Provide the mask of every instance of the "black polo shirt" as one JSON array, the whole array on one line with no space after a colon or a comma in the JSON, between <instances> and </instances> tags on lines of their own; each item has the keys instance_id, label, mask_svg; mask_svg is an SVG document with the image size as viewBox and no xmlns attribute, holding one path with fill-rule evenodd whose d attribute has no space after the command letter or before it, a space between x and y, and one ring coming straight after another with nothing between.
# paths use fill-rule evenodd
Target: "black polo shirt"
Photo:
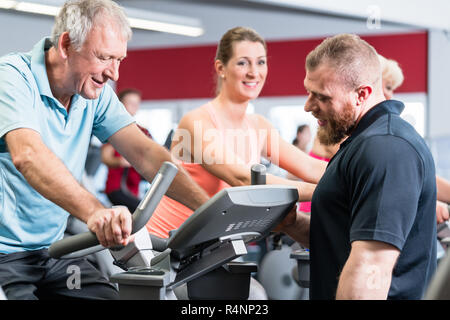
<instances>
[{"instance_id":1,"label":"black polo shirt","mask_svg":"<svg viewBox=\"0 0 450 320\"><path fill-rule=\"evenodd\" d=\"M434 162L431 154L425 142L410 124L405 121L399 116L405 107L400 101L389 100L376 105L364 115L351 135L341 146L339 150L329 163L325 173L316 188L312 200L310 240L311 274L311 284L310 295L311 299L335 299L339 277L351 251L351 242L359 240L373 240L385 242L398 248L401 252L393 271L393 275L388 299L421 299L436 268L436 182Z\"/></svg>"}]
</instances>

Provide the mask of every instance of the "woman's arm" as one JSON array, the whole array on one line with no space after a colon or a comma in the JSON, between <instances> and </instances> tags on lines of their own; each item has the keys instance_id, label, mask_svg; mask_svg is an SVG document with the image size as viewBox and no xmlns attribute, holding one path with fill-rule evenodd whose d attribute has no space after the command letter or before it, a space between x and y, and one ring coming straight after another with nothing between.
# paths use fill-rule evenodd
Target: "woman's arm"
<instances>
[{"instance_id":1,"label":"woman's arm","mask_svg":"<svg viewBox=\"0 0 450 320\"><path fill-rule=\"evenodd\" d=\"M208 115L202 114L202 110L194 110L183 117L175 134L171 150L173 155L179 158L201 164L208 172L232 186L251 185L251 165L244 164L242 159L229 147L210 120ZM267 184L278 184L289 185L297 187L299 194L299 201L310 201L315 185L304 182L290 180L268 174L266 178Z\"/></svg>"},{"instance_id":2,"label":"woman's arm","mask_svg":"<svg viewBox=\"0 0 450 320\"><path fill-rule=\"evenodd\" d=\"M437 190L437 200L448 203L450 203L450 182L447 180L439 176L436 176Z\"/></svg>"},{"instance_id":3,"label":"woman's arm","mask_svg":"<svg viewBox=\"0 0 450 320\"><path fill-rule=\"evenodd\" d=\"M312 183L317 184L325 171L327 164L326 162L313 158L301 150L290 144L281 137L278 132L268 120L261 116L258 116L258 125L267 135L266 144L264 147L264 151L273 163L284 169L302 180Z\"/></svg>"}]
</instances>

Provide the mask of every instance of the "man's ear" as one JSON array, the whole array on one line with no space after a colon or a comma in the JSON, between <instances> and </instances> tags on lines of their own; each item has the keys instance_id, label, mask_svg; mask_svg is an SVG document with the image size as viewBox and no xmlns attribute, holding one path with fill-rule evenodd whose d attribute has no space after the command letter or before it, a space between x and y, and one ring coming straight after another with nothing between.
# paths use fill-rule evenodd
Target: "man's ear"
<instances>
[{"instance_id":1,"label":"man's ear","mask_svg":"<svg viewBox=\"0 0 450 320\"><path fill-rule=\"evenodd\" d=\"M67 59L69 50L70 47L72 46L69 34L68 32L63 32L60 36L58 40L58 53L65 59Z\"/></svg>"},{"instance_id":2,"label":"man's ear","mask_svg":"<svg viewBox=\"0 0 450 320\"><path fill-rule=\"evenodd\" d=\"M373 90L372 86L368 85L362 85L356 89L357 99L357 106L363 105L369 98L373 91Z\"/></svg>"}]
</instances>

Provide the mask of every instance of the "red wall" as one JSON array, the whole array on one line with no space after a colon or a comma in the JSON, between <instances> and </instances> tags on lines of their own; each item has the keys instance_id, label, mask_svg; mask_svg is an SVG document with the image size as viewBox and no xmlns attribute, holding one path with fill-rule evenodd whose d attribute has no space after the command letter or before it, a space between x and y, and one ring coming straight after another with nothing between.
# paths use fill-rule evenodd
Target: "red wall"
<instances>
[{"instance_id":1,"label":"red wall","mask_svg":"<svg viewBox=\"0 0 450 320\"><path fill-rule=\"evenodd\" d=\"M134 50L128 51L128 56L122 63L120 70L120 77L117 83L117 90L132 87L142 91L144 100L173 99L205 98L214 96L215 74L213 65L216 48L215 44L202 46L156 49ZM303 80L305 76L304 62L307 54L323 40L319 39L279 41L268 41L268 59L269 73L261 96L285 96L306 95L303 86ZM386 57L398 61L405 77L405 81L396 92L427 92L427 33L422 31L417 33L405 34L365 36L362 37L376 48L378 52Z\"/></svg>"}]
</instances>

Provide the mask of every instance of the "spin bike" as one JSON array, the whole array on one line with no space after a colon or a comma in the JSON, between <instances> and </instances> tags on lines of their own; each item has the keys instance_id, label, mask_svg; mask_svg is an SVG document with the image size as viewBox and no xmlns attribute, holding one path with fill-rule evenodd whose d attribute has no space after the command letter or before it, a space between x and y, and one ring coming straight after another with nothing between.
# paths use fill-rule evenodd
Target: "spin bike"
<instances>
[{"instance_id":1,"label":"spin bike","mask_svg":"<svg viewBox=\"0 0 450 320\"><path fill-rule=\"evenodd\" d=\"M163 239L149 234L145 226L163 196L177 173L177 167L166 161L157 173L149 189L132 216L132 234L135 234L135 241L125 246L108 248L116 264L125 271L110 276L110 281L118 284L121 299L177 299L173 289L186 284L189 299L248 299L251 273L256 271L256 264L232 261L247 254L246 244L265 238L274 227L278 225L295 205L298 199L298 193L296 187L277 185L255 185L223 189L201 206L176 230L170 233L169 238ZM94 233L86 232L57 241L50 246L49 253L52 258L76 258L107 249L100 245ZM256 164L252 169L252 181L258 181L261 171Z\"/></svg>"}]
</instances>

